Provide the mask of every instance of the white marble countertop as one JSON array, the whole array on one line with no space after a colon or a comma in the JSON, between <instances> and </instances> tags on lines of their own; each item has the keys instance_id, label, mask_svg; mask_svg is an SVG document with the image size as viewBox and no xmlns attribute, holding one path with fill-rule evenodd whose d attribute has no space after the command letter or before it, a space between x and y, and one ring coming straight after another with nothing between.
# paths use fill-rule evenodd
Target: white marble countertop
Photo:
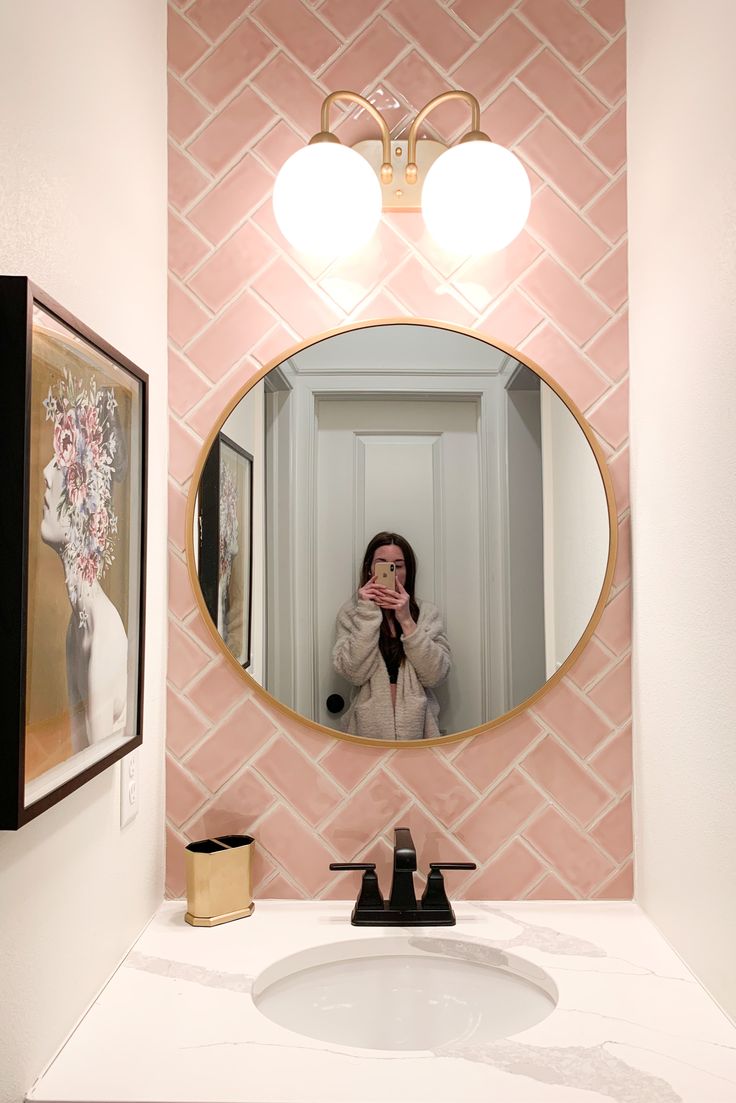
<instances>
[{"instance_id":1,"label":"white marble countertop","mask_svg":"<svg viewBox=\"0 0 736 1103\"><path fill-rule=\"evenodd\" d=\"M531 961L551 975L559 991L558 1007L542 1022L509 1038L475 1045L458 1043L423 1052L354 1049L313 1040L276 1025L259 1012L250 995L254 977L283 956L314 946L349 940L439 934L436 928L354 928L349 924L350 902L259 901L252 917L214 928L192 928L184 922L184 905L180 901L165 903L54 1061L26 1097L34 1103L440 1103L609 1103L736 1103L736 1028L695 980L636 904L627 902L568 902L456 903L457 927L440 929L443 938L477 940Z\"/></svg>"}]
</instances>

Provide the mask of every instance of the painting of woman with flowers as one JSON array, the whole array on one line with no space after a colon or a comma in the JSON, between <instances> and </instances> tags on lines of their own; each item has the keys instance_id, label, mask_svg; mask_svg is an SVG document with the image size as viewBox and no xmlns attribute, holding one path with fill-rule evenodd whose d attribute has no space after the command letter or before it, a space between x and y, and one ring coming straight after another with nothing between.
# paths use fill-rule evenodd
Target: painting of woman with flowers
<instances>
[{"instance_id":1,"label":"painting of woman with flowers","mask_svg":"<svg viewBox=\"0 0 736 1103\"><path fill-rule=\"evenodd\" d=\"M27 553L25 611L23 774L23 820L51 803L140 742L140 697L142 640L145 375L80 326L81 332L35 298L32 306L27 465Z\"/></svg>"}]
</instances>

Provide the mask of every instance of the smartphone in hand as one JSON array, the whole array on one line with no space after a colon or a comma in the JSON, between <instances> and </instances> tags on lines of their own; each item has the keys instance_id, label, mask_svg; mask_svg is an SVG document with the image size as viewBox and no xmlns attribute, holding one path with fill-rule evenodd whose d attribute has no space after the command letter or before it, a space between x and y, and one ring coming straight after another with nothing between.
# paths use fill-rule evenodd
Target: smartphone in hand
<instances>
[{"instance_id":1,"label":"smartphone in hand","mask_svg":"<svg viewBox=\"0 0 736 1103\"><path fill-rule=\"evenodd\" d=\"M376 582L387 589L396 591L396 568L394 563L378 562L375 566Z\"/></svg>"}]
</instances>

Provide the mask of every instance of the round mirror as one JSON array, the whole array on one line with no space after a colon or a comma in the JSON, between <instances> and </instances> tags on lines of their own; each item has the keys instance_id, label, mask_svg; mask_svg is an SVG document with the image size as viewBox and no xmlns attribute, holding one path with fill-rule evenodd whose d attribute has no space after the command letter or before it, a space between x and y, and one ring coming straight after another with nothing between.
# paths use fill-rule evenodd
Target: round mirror
<instances>
[{"instance_id":1,"label":"round mirror","mask_svg":"<svg viewBox=\"0 0 736 1103\"><path fill-rule=\"evenodd\" d=\"M563 674L585 644L603 608L613 572L616 528L612 489L600 449L578 410L540 369L482 337L432 323L385 322L355 326L299 347L255 378L229 405L206 444L191 487L188 518L189 564L202 612L231 662L289 712L333 732L376 743L443 741L483 729L518 711Z\"/></svg>"}]
</instances>

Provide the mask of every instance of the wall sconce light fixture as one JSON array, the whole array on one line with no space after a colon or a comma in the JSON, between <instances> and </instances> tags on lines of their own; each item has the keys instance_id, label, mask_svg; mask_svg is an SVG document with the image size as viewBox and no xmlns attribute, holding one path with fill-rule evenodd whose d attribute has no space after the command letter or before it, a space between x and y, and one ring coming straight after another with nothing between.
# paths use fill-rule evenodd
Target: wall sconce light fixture
<instances>
[{"instance_id":1,"label":"wall sconce light fixture","mask_svg":"<svg viewBox=\"0 0 736 1103\"><path fill-rule=\"evenodd\" d=\"M392 141L384 117L365 97L350 91L335 91L326 97L321 108L321 131L285 162L276 179L273 196L274 217L287 240L299 251L326 256L349 255L368 242L378 223L382 210L421 210L430 235L447 251L465 255L503 250L520 232L528 216L531 200L530 182L522 163L511 151L492 142L480 129L480 107L476 98L463 90L451 90L432 99L418 112L411 124L407 141ZM471 129L450 149L440 142L417 138L419 128L429 113L442 104L459 98L471 107ZM329 110L336 100L347 100L360 106L376 120L381 133L380 141L363 141L346 148L329 129Z\"/></svg>"}]
</instances>

